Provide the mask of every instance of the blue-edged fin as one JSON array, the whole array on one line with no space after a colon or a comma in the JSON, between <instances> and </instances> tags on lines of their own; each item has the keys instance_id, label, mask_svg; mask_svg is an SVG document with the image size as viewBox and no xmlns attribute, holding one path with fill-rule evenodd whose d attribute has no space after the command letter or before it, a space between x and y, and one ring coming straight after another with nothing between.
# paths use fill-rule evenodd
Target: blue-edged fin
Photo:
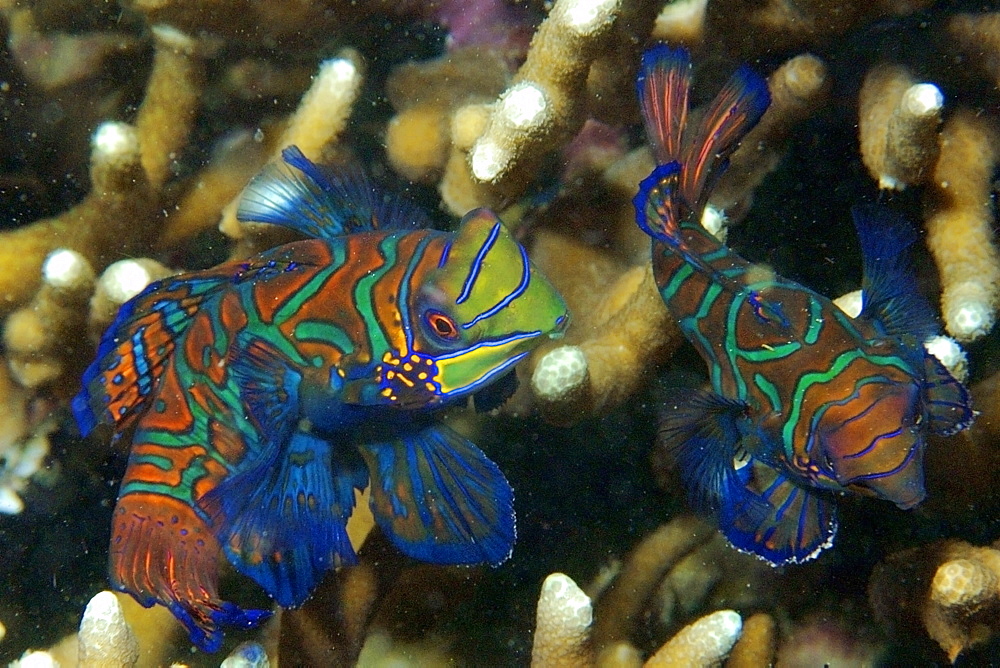
<instances>
[{"instance_id":1,"label":"blue-edged fin","mask_svg":"<svg viewBox=\"0 0 1000 668\"><path fill-rule=\"evenodd\" d=\"M798 485L781 472L751 457L744 468L747 478L747 490L760 501L752 506L754 512L735 512L726 518L725 512L720 522L723 533L734 547L757 556L775 566L800 563L816 558L824 550L832 545L837 529L836 506L824 493Z\"/></svg>"},{"instance_id":2,"label":"blue-edged fin","mask_svg":"<svg viewBox=\"0 0 1000 668\"><path fill-rule=\"evenodd\" d=\"M209 514L225 554L235 569L252 578L282 607L297 607L305 601L328 570L335 566L356 564L357 558L348 536L346 526L355 506L355 490L364 488L369 483L364 464L352 449L335 446L326 440L302 431L295 431L282 442L271 442L265 447L274 454L246 472L240 472L226 479L203 499L202 506Z\"/></svg>"},{"instance_id":3,"label":"blue-edged fin","mask_svg":"<svg viewBox=\"0 0 1000 668\"><path fill-rule=\"evenodd\" d=\"M659 433L659 445L668 451L676 463L692 503L698 510L719 516L730 508L754 503L754 499L746 493L745 480L739 475L737 463L746 457L742 447L741 423L746 423L748 406L744 403L731 400L711 392L688 390L668 401L661 417Z\"/></svg>"},{"instance_id":4,"label":"blue-edged fin","mask_svg":"<svg viewBox=\"0 0 1000 668\"><path fill-rule=\"evenodd\" d=\"M324 574L333 566L356 563L356 556L346 533L346 524L355 507L354 489L363 489L369 481L362 460L350 448L336 448L326 440L299 430L299 385L301 378L288 359L270 343L257 337L242 336L235 347L239 351L229 362L230 370L257 428L257 442L247 444L247 455L234 473L206 496L201 505L208 513L228 559L238 571L255 579L282 607L295 607L303 603Z\"/></svg>"},{"instance_id":5,"label":"blue-edged fin","mask_svg":"<svg viewBox=\"0 0 1000 668\"><path fill-rule=\"evenodd\" d=\"M220 268L170 277L150 284L138 295L121 306L114 321L101 337L95 360L83 374L81 391L72 401L73 412L82 434L86 435L98 424L114 424L129 419L143 403L155 384L174 349L176 339L187 330L194 314L207 299L231 283L231 271Z\"/></svg>"},{"instance_id":6,"label":"blue-edged fin","mask_svg":"<svg viewBox=\"0 0 1000 668\"><path fill-rule=\"evenodd\" d=\"M928 418L928 428L932 433L944 436L950 436L963 430L971 425L975 414L971 406L971 397L966 387L951 374L938 358L924 350L924 367L925 375L922 387L923 402Z\"/></svg>"},{"instance_id":7,"label":"blue-edged fin","mask_svg":"<svg viewBox=\"0 0 1000 668\"><path fill-rule=\"evenodd\" d=\"M329 240L351 233L365 230L428 227L429 221L420 209L401 198L382 193L357 166L332 167L313 163L294 145L282 150L282 162L269 164L248 184L242 195L237 213L238 220L267 223L284 226L311 237Z\"/></svg>"},{"instance_id":8,"label":"blue-edged fin","mask_svg":"<svg viewBox=\"0 0 1000 668\"><path fill-rule=\"evenodd\" d=\"M682 169L679 162L674 161L663 165L657 165L651 173L640 182L638 191L633 200L638 226L653 238L675 248L679 248L682 244L680 236L680 222L689 214L690 209L679 195L680 178Z\"/></svg>"},{"instance_id":9,"label":"blue-edged fin","mask_svg":"<svg viewBox=\"0 0 1000 668\"><path fill-rule=\"evenodd\" d=\"M919 294L915 276L910 264L907 250L917 239L916 233L903 217L889 209L877 205L853 206L852 214L863 254L862 309L859 318L871 321L880 333L889 336L915 336L919 343L939 332L939 327L930 304Z\"/></svg>"},{"instance_id":10,"label":"blue-edged fin","mask_svg":"<svg viewBox=\"0 0 1000 668\"><path fill-rule=\"evenodd\" d=\"M369 443L360 446L360 452L367 462L372 480L370 501L374 516L382 530L403 553L422 561L441 564L501 564L511 555L515 538L515 520L512 489L496 465L471 442L444 425L433 424L387 442Z\"/></svg>"}]
</instances>

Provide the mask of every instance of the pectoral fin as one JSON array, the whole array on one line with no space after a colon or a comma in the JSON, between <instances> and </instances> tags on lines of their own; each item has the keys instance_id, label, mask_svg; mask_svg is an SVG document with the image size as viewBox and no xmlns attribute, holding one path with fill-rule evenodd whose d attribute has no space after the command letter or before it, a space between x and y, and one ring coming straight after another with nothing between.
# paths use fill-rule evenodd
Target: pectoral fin
<instances>
[{"instance_id":1,"label":"pectoral fin","mask_svg":"<svg viewBox=\"0 0 1000 668\"><path fill-rule=\"evenodd\" d=\"M515 538L515 521L512 489L496 465L473 444L444 425L433 424L386 442L364 444L359 448L371 472L371 506L378 525L402 552L421 561L444 564L500 564L511 555Z\"/></svg>"}]
</instances>

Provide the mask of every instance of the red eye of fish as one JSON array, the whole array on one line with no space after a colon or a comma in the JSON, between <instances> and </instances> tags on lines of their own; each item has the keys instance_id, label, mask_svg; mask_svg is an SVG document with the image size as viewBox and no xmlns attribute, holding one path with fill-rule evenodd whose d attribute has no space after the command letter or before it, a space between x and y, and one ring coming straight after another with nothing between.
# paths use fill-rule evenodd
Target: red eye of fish
<instances>
[{"instance_id":1,"label":"red eye of fish","mask_svg":"<svg viewBox=\"0 0 1000 668\"><path fill-rule=\"evenodd\" d=\"M429 311L425 313L425 320L432 331L441 338L447 340L455 340L458 336L458 329L456 323L449 317L437 311Z\"/></svg>"}]
</instances>

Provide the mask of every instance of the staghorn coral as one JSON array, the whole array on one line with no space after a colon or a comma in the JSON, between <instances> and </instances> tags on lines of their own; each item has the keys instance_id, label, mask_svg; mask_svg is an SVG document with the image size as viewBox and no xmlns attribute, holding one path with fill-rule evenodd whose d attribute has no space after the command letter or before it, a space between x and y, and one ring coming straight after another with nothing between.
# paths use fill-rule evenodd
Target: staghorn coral
<instances>
[{"instance_id":1,"label":"staghorn coral","mask_svg":"<svg viewBox=\"0 0 1000 668\"><path fill-rule=\"evenodd\" d=\"M954 114L944 125L941 135L941 152L932 174L933 186L928 192L930 214L927 220L927 244L935 258L942 284L941 309L948 333L960 341L969 341L987 334L995 324L1000 278L1000 258L993 237L994 214L991 199L991 178L998 161L1000 140L995 123L963 108Z\"/></svg>"},{"instance_id":2,"label":"staghorn coral","mask_svg":"<svg viewBox=\"0 0 1000 668\"><path fill-rule=\"evenodd\" d=\"M908 186L928 181L939 153L938 135L944 98L939 88L931 83L916 83L906 69L900 66L880 65L869 71L859 94L859 131L862 157L873 178L877 180L880 188L902 190Z\"/></svg>"},{"instance_id":3,"label":"staghorn coral","mask_svg":"<svg viewBox=\"0 0 1000 668\"><path fill-rule=\"evenodd\" d=\"M593 612L590 598L567 576L561 573L554 573L547 577L543 583L537 606L536 622L532 648L532 668L555 668L588 665L594 662L589 640Z\"/></svg>"},{"instance_id":4,"label":"staghorn coral","mask_svg":"<svg viewBox=\"0 0 1000 668\"><path fill-rule=\"evenodd\" d=\"M480 204L493 205L522 192L541 157L557 145L564 143L583 123L582 103L589 65L605 44L620 9L619 0L559 0L535 34L526 59L511 84L498 98L483 133L469 149L468 167L474 180L489 187L483 190ZM461 163L449 162L449 166L461 170Z\"/></svg>"},{"instance_id":5,"label":"staghorn coral","mask_svg":"<svg viewBox=\"0 0 1000 668\"><path fill-rule=\"evenodd\" d=\"M125 619L124 614L116 596L111 591L104 591L95 595L88 604L82 618L78 635L79 645L77 664L81 668L106 668L135 666L139 659L139 647L135 636Z\"/></svg>"},{"instance_id":6,"label":"staghorn coral","mask_svg":"<svg viewBox=\"0 0 1000 668\"><path fill-rule=\"evenodd\" d=\"M665 644L644 664L644 668L661 668L680 665L696 667L716 665L726 657L742 633L742 620L739 614L730 609L713 613L702 618L687 626Z\"/></svg>"}]
</instances>

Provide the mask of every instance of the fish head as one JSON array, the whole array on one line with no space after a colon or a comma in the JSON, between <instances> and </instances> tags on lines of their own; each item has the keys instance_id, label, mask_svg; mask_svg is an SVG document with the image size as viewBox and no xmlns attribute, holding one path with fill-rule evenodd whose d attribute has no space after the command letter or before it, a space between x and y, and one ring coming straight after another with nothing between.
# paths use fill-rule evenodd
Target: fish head
<instances>
[{"instance_id":1,"label":"fish head","mask_svg":"<svg viewBox=\"0 0 1000 668\"><path fill-rule=\"evenodd\" d=\"M891 501L904 510L920 503L925 497L923 459L925 446L922 407L917 384L907 379L894 379L883 376L856 385L853 392L845 399L828 402L816 429L816 445L819 450L818 464L840 486L859 493Z\"/></svg>"},{"instance_id":2,"label":"fish head","mask_svg":"<svg viewBox=\"0 0 1000 668\"><path fill-rule=\"evenodd\" d=\"M438 263L415 292L410 318L414 355L425 361L435 393L440 401L471 395L502 376L533 349L549 338L561 336L568 323L569 315L565 302L549 281L531 264L526 252L494 213L486 209L476 209L465 216L459 229L450 240Z\"/></svg>"}]
</instances>

